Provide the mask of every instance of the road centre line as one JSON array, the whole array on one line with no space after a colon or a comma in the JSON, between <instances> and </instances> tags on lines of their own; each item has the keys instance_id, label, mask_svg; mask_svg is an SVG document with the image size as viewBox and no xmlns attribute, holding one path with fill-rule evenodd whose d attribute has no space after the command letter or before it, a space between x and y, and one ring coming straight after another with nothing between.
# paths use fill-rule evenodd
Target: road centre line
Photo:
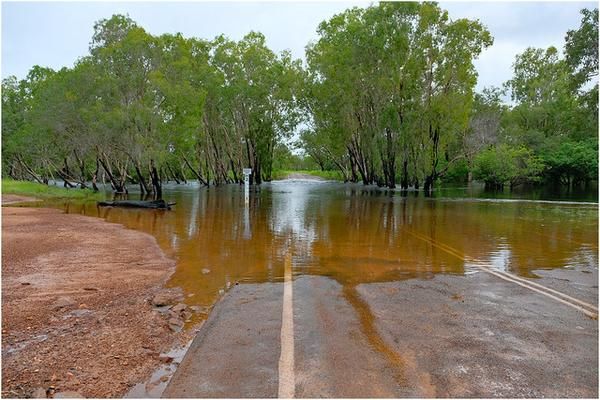
<instances>
[{"instance_id":1,"label":"road centre line","mask_svg":"<svg viewBox=\"0 0 600 400\"><path fill-rule=\"evenodd\" d=\"M278 398L293 398L295 393L294 355L294 334L293 311L293 287L291 261L291 253L288 251L285 258L284 267L284 284L281 335L281 351L278 368L279 375Z\"/></svg>"}]
</instances>

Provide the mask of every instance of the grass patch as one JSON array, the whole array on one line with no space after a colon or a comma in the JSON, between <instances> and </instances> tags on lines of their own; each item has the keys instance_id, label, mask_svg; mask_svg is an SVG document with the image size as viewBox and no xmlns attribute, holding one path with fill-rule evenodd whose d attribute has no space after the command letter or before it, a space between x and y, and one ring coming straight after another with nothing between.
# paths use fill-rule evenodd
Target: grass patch
<instances>
[{"instance_id":1,"label":"grass patch","mask_svg":"<svg viewBox=\"0 0 600 400\"><path fill-rule=\"evenodd\" d=\"M103 199L105 195L103 192L94 192L90 189L70 188L65 188L54 186L45 185L28 181L18 181L10 179L2 179L1 185L3 194L13 194L33 197L41 199L56 198L63 198L99 200Z\"/></svg>"},{"instance_id":2,"label":"grass patch","mask_svg":"<svg viewBox=\"0 0 600 400\"><path fill-rule=\"evenodd\" d=\"M329 180L343 181L344 179L340 171L336 170L329 170L325 171L317 170L278 170L272 172L272 180L278 180L285 179L289 174L294 173L304 174L319 177Z\"/></svg>"}]
</instances>

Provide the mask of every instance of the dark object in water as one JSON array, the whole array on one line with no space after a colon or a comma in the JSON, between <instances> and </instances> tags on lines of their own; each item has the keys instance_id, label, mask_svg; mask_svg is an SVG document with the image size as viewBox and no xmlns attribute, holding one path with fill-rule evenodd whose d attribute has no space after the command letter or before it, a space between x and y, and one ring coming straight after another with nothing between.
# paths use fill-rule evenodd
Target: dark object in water
<instances>
[{"instance_id":1,"label":"dark object in water","mask_svg":"<svg viewBox=\"0 0 600 400\"><path fill-rule=\"evenodd\" d=\"M98 206L105 207L117 207L136 208L159 209L166 210L170 210L172 205L176 204L175 202L171 203L168 203L163 200L145 201L125 200L120 201L102 201L97 203Z\"/></svg>"}]
</instances>

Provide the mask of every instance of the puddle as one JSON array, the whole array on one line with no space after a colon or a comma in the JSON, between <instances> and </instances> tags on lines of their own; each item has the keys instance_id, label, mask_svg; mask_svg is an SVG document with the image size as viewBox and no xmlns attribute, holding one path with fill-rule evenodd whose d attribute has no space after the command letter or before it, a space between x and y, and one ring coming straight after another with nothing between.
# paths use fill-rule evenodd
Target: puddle
<instances>
[{"instance_id":1,"label":"puddle","mask_svg":"<svg viewBox=\"0 0 600 400\"><path fill-rule=\"evenodd\" d=\"M13 353L20 351L30 345L34 345L45 341L48 339L48 335L44 334L40 334L30 338L29 340L24 340L18 343L13 346L7 345L4 351L7 355Z\"/></svg>"},{"instance_id":2,"label":"puddle","mask_svg":"<svg viewBox=\"0 0 600 400\"><path fill-rule=\"evenodd\" d=\"M164 363L155 370L147 381L135 385L123 398L160 398L177 368L183 359L193 340L192 340L184 346L175 348L166 353L162 353L159 357L163 358L168 361Z\"/></svg>"}]
</instances>

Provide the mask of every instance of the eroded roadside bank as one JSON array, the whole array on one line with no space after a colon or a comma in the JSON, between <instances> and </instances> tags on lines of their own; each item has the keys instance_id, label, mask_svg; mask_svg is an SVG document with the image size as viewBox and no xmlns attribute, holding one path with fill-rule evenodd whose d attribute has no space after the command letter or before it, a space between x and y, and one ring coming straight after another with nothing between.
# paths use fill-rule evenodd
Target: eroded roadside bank
<instances>
[{"instance_id":1,"label":"eroded roadside bank","mask_svg":"<svg viewBox=\"0 0 600 400\"><path fill-rule=\"evenodd\" d=\"M2 207L2 397L40 397L46 394L76 394L87 397L121 397L136 383L146 380L157 367L172 360L162 354L189 341L194 330L179 330L177 325L190 317L190 310L181 305L177 316L156 307L156 298L162 303L174 305L183 300L178 292L164 287L176 264L166 257L152 236L95 218L65 214L59 210L34 208ZM14 198L5 195L2 204L9 204Z\"/></svg>"}]
</instances>

